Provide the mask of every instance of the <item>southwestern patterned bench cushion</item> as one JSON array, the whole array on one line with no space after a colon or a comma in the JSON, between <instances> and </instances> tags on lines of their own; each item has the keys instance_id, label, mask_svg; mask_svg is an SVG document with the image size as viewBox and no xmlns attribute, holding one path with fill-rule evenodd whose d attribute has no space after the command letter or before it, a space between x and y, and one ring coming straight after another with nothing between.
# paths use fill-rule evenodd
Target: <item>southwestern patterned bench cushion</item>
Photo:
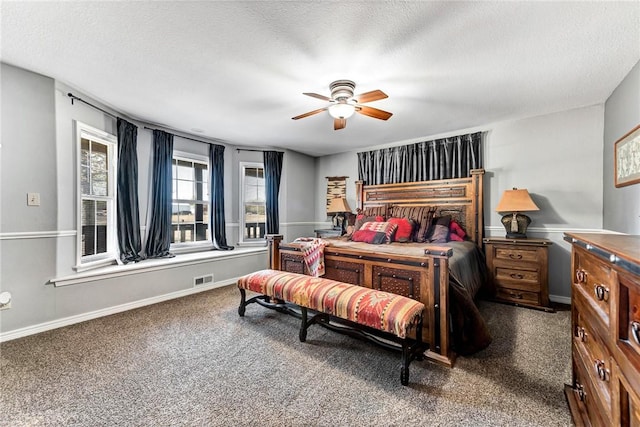
<instances>
[{"instance_id":1,"label":"southwestern patterned bench cushion","mask_svg":"<svg viewBox=\"0 0 640 427\"><path fill-rule=\"evenodd\" d=\"M266 269L242 277L236 282L239 288L248 290L347 320L393 334L400 338L406 338L407 331L418 322L425 308L424 304L409 298L394 294L322 278L275 270Z\"/></svg>"}]
</instances>

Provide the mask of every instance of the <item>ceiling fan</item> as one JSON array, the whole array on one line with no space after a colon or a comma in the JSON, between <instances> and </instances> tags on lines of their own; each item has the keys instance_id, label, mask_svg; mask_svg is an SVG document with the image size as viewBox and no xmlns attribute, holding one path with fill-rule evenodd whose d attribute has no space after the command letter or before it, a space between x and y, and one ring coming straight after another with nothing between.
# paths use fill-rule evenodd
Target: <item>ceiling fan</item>
<instances>
[{"instance_id":1,"label":"ceiling fan","mask_svg":"<svg viewBox=\"0 0 640 427\"><path fill-rule=\"evenodd\" d=\"M387 120L393 115L391 113L371 107L362 104L383 99L388 97L384 92L377 90L366 92L354 97L355 83L349 80L337 80L330 84L331 97L326 96L314 93L302 93L305 95L320 99L331 103L326 107L308 112L292 118L294 120L301 119L328 110L329 114L334 118L334 130L342 129L346 127L346 119L352 116L355 112L378 119Z\"/></svg>"}]
</instances>

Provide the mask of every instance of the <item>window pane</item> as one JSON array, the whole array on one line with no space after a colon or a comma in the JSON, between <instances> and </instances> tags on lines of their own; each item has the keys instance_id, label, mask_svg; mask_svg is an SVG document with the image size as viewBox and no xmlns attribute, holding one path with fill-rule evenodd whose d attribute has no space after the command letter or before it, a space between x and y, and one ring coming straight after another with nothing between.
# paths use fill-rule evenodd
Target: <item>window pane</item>
<instances>
[{"instance_id":1,"label":"window pane","mask_svg":"<svg viewBox=\"0 0 640 427\"><path fill-rule=\"evenodd\" d=\"M95 202L92 200L82 200L82 210L81 214L82 218L82 256L91 255L95 254L95 238L96 234L95 225Z\"/></svg>"},{"instance_id":2,"label":"window pane","mask_svg":"<svg viewBox=\"0 0 640 427\"><path fill-rule=\"evenodd\" d=\"M190 180L194 180L193 163L188 161L182 160L177 160L177 172L174 179Z\"/></svg>"},{"instance_id":3,"label":"window pane","mask_svg":"<svg viewBox=\"0 0 640 427\"><path fill-rule=\"evenodd\" d=\"M177 198L184 200L194 200L194 185L193 181L189 181L177 180Z\"/></svg>"},{"instance_id":4,"label":"window pane","mask_svg":"<svg viewBox=\"0 0 640 427\"><path fill-rule=\"evenodd\" d=\"M81 158L81 166L85 166L88 167L89 165L90 151L90 143L88 139L82 138L81 141L81 150L80 154Z\"/></svg>"},{"instance_id":5,"label":"window pane","mask_svg":"<svg viewBox=\"0 0 640 427\"><path fill-rule=\"evenodd\" d=\"M90 168L87 166L81 166L80 170L81 190L82 194L85 195L90 195L91 193L90 180Z\"/></svg>"}]
</instances>

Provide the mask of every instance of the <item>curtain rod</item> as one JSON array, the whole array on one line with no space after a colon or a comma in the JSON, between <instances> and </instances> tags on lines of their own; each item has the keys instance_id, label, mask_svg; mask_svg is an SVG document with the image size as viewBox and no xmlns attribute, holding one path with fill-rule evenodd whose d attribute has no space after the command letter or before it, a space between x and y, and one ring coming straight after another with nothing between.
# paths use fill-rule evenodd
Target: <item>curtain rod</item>
<instances>
[{"instance_id":1,"label":"curtain rod","mask_svg":"<svg viewBox=\"0 0 640 427\"><path fill-rule=\"evenodd\" d=\"M267 150L249 149L245 149L237 148L238 153L240 151L257 152L274 151L272 150ZM278 152L277 150L276 152Z\"/></svg>"},{"instance_id":2,"label":"curtain rod","mask_svg":"<svg viewBox=\"0 0 640 427\"><path fill-rule=\"evenodd\" d=\"M173 134L173 135L181 138L190 140L202 143L209 144L216 144L213 142L209 142L196 139L181 135ZM159 130L163 131L165 130L155 128L147 127L149 126L144 126L144 129L153 130Z\"/></svg>"},{"instance_id":3,"label":"curtain rod","mask_svg":"<svg viewBox=\"0 0 640 427\"><path fill-rule=\"evenodd\" d=\"M71 98L71 102L73 106L74 100L75 100L79 101L94 108L115 119L119 118L118 117L107 111L80 98L76 96L71 93L68 93L67 96Z\"/></svg>"}]
</instances>

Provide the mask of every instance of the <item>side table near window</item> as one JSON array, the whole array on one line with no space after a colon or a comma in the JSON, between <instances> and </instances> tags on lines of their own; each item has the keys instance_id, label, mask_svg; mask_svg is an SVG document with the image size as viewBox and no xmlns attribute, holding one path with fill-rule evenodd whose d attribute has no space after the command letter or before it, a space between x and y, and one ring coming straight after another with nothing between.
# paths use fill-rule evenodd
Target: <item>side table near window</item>
<instances>
[{"instance_id":1,"label":"side table near window","mask_svg":"<svg viewBox=\"0 0 640 427\"><path fill-rule=\"evenodd\" d=\"M520 239L492 237L483 239L485 245L486 261L489 274L496 291L496 301L511 303L520 306L554 312L549 306L548 283L548 249L552 242L546 239L540 239L530 238Z\"/></svg>"},{"instance_id":2,"label":"side table near window","mask_svg":"<svg viewBox=\"0 0 640 427\"><path fill-rule=\"evenodd\" d=\"M316 238L321 238L338 237L342 235L342 230L340 229L317 229L313 231L316 233Z\"/></svg>"}]
</instances>

